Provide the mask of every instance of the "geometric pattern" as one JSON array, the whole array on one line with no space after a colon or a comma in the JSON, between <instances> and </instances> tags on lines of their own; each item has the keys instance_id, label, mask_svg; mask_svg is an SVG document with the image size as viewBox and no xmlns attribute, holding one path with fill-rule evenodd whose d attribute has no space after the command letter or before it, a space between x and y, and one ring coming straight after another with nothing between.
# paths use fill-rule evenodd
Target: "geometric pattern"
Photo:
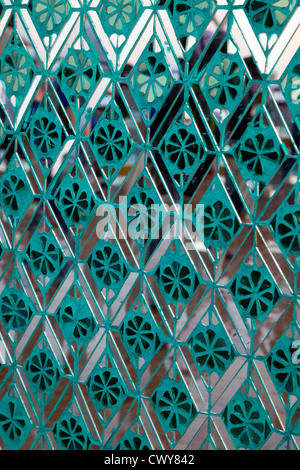
<instances>
[{"instance_id":1,"label":"geometric pattern","mask_svg":"<svg viewBox=\"0 0 300 470\"><path fill-rule=\"evenodd\" d=\"M300 0L64 0L0 1L0 448L11 450L205 450L300 450L300 328L299 324L300 188L299 162L300 130Z\"/></svg>"}]
</instances>

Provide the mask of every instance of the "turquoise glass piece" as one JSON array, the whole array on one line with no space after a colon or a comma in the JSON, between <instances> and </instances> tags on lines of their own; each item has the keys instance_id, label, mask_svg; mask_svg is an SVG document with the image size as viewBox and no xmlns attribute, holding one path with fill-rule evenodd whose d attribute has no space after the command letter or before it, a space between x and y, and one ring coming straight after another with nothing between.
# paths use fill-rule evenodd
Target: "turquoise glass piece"
<instances>
[{"instance_id":1,"label":"turquoise glass piece","mask_svg":"<svg viewBox=\"0 0 300 470\"><path fill-rule=\"evenodd\" d=\"M54 450L147 451L238 450L300 450L300 329L299 325L300 219L300 39L300 0L0 0L0 450Z\"/></svg>"}]
</instances>

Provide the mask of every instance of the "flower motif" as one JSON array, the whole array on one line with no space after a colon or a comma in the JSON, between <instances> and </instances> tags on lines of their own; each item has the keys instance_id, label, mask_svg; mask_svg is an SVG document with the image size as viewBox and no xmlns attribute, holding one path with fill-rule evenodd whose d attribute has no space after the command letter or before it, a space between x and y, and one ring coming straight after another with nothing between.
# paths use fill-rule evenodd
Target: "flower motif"
<instances>
[{"instance_id":1,"label":"flower motif","mask_svg":"<svg viewBox=\"0 0 300 470\"><path fill-rule=\"evenodd\" d=\"M151 320L148 315L142 314L136 314L128 319L124 318L124 323L121 328L123 341L129 352L135 356L140 357L146 358L149 353L155 353L159 346L160 342Z\"/></svg>"},{"instance_id":2,"label":"flower motif","mask_svg":"<svg viewBox=\"0 0 300 470\"><path fill-rule=\"evenodd\" d=\"M278 241L281 248L287 255L299 255L300 251L300 206L296 205L290 206L288 205L281 211L275 216L271 223L275 236Z\"/></svg>"},{"instance_id":3,"label":"flower motif","mask_svg":"<svg viewBox=\"0 0 300 470\"><path fill-rule=\"evenodd\" d=\"M6 54L4 54L4 59L1 60L1 73L7 86L12 94L19 93L29 84L31 64L30 63L22 48L15 47Z\"/></svg>"},{"instance_id":4,"label":"flower motif","mask_svg":"<svg viewBox=\"0 0 300 470\"><path fill-rule=\"evenodd\" d=\"M126 25L130 23L135 17L135 0L108 0L106 6L105 11L108 23L111 27L118 31L122 31Z\"/></svg>"},{"instance_id":5,"label":"flower motif","mask_svg":"<svg viewBox=\"0 0 300 470\"><path fill-rule=\"evenodd\" d=\"M66 306L59 308L58 314L59 322L65 335L65 337L70 339L70 342L74 341L86 343L91 340L94 334L96 324L91 312L89 311L88 306L81 301L77 299L72 301L71 298Z\"/></svg>"},{"instance_id":6,"label":"flower motif","mask_svg":"<svg viewBox=\"0 0 300 470\"><path fill-rule=\"evenodd\" d=\"M60 135L56 122L52 121L50 116L43 116L35 119L32 128L31 139L33 143L38 149L38 150L44 154L48 154L59 146L59 139Z\"/></svg>"},{"instance_id":7,"label":"flower motif","mask_svg":"<svg viewBox=\"0 0 300 470\"><path fill-rule=\"evenodd\" d=\"M293 361L293 339L284 336L280 338L272 349L267 358L267 365L270 371L270 373L276 387L280 392L284 391L290 394L298 395L300 387L300 363L297 361Z\"/></svg>"},{"instance_id":8,"label":"flower motif","mask_svg":"<svg viewBox=\"0 0 300 470\"><path fill-rule=\"evenodd\" d=\"M147 351L152 345L154 339L154 335L151 330L151 326L150 323L144 321L143 317L137 315L134 319L129 321L127 326L124 332L125 333L127 342L129 346L133 351L135 355L139 356L143 356L143 352Z\"/></svg>"},{"instance_id":9,"label":"flower motif","mask_svg":"<svg viewBox=\"0 0 300 470\"><path fill-rule=\"evenodd\" d=\"M125 434L125 435L121 442L116 446L116 450L151 450L151 447L147 438L143 435L141 436L131 431L130 431Z\"/></svg>"},{"instance_id":10,"label":"flower motif","mask_svg":"<svg viewBox=\"0 0 300 470\"><path fill-rule=\"evenodd\" d=\"M10 223L16 226L26 212L32 200L33 195L30 184L26 177L26 174L22 166L18 166L12 159L3 174L0 181L0 204L6 216Z\"/></svg>"},{"instance_id":11,"label":"flower motif","mask_svg":"<svg viewBox=\"0 0 300 470\"><path fill-rule=\"evenodd\" d=\"M7 436L9 440L13 441L17 440L21 437L25 430L26 423L25 419L21 418L19 415L18 408L15 401L11 398L5 406L5 411L0 412L0 425L3 433Z\"/></svg>"},{"instance_id":12,"label":"flower motif","mask_svg":"<svg viewBox=\"0 0 300 470\"><path fill-rule=\"evenodd\" d=\"M177 169L182 171L192 166L196 160L200 160L203 150L200 146L196 139L195 135L183 127L179 127L167 140L165 144L165 153L171 162L176 165Z\"/></svg>"},{"instance_id":13,"label":"flower motif","mask_svg":"<svg viewBox=\"0 0 300 470\"><path fill-rule=\"evenodd\" d=\"M86 104L94 91L96 86L100 79L100 71L99 58L98 58L94 47L88 37L83 37L83 41L88 47L80 49L75 45L69 49L67 56L64 59L57 75L60 82L61 91L67 100L74 113L83 112Z\"/></svg>"},{"instance_id":14,"label":"flower motif","mask_svg":"<svg viewBox=\"0 0 300 470\"><path fill-rule=\"evenodd\" d=\"M170 390L165 391L165 392L158 402L158 407L161 413L163 413L164 418L168 421L170 429L177 429L182 425L188 424L189 416L192 407L189 399L186 394L178 390L178 388L173 386Z\"/></svg>"},{"instance_id":15,"label":"flower motif","mask_svg":"<svg viewBox=\"0 0 300 470\"><path fill-rule=\"evenodd\" d=\"M31 264L38 273L44 276L49 276L54 275L55 271L59 268L62 262L62 253L56 242L54 237L52 237L47 234L39 234L37 240L37 244L33 243L31 249L30 245L26 253Z\"/></svg>"},{"instance_id":16,"label":"flower motif","mask_svg":"<svg viewBox=\"0 0 300 470\"><path fill-rule=\"evenodd\" d=\"M45 103L41 103L38 107L32 114L27 133L31 147L42 169L49 173L49 169L54 162L62 148L64 137L64 133L63 126L58 118L54 108L46 106Z\"/></svg>"},{"instance_id":17,"label":"flower motif","mask_svg":"<svg viewBox=\"0 0 300 470\"><path fill-rule=\"evenodd\" d=\"M88 380L87 384L90 396L94 399L96 403L98 408L103 410L106 408L114 409L120 406L125 396L124 388L122 383L119 377L116 372L111 369L104 367L97 367L96 370Z\"/></svg>"},{"instance_id":18,"label":"flower motif","mask_svg":"<svg viewBox=\"0 0 300 470\"><path fill-rule=\"evenodd\" d=\"M240 70L239 66L237 62L233 61L226 57L221 60L220 64L214 66L211 72L208 76L207 81L208 91L210 95L219 105L224 106L229 101L235 99L238 93L238 90L241 83Z\"/></svg>"},{"instance_id":19,"label":"flower motif","mask_svg":"<svg viewBox=\"0 0 300 470\"><path fill-rule=\"evenodd\" d=\"M191 274L189 269L176 261L174 261L171 266L167 266L162 273L161 279L164 286L164 290L169 293L174 300L178 300L178 299L181 294L184 298L188 298L190 289L192 284L190 277Z\"/></svg>"},{"instance_id":20,"label":"flower motif","mask_svg":"<svg viewBox=\"0 0 300 470\"><path fill-rule=\"evenodd\" d=\"M242 99L247 87L249 80L248 73L242 60L238 52L233 54L224 53L219 50L213 56L211 60L205 68L204 73L200 73L200 87L205 97L215 122L221 127L226 127L231 115L237 110L237 105Z\"/></svg>"},{"instance_id":21,"label":"flower motif","mask_svg":"<svg viewBox=\"0 0 300 470\"><path fill-rule=\"evenodd\" d=\"M113 288L122 281L124 280L127 274L127 270L124 262L122 259L120 254L116 248L104 243L103 249L97 249L94 254L91 255L89 263L90 263L92 270L100 281L103 287L109 288Z\"/></svg>"},{"instance_id":22,"label":"flower motif","mask_svg":"<svg viewBox=\"0 0 300 470\"><path fill-rule=\"evenodd\" d=\"M276 146L274 140L268 136L265 132L260 132L254 126L253 131L256 131L253 137L248 138L245 142L240 144L239 151L239 158L241 163L251 174L254 180L264 179L267 166L271 163L279 163L282 159L283 155Z\"/></svg>"},{"instance_id":23,"label":"flower motif","mask_svg":"<svg viewBox=\"0 0 300 470\"><path fill-rule=\"evenodd\" d=\"M34 3L33 9L37 16L39 23L41 23L45 29L47 33L53 33L56 28L66 20L68 13L69 9L67 1L61 0L36 0Z\"/></svg>"},{"instance_id":24,"label":"flower motif","mask_svg":"<svg viewBox=\"0 0 300 470\"><path fill-rule=\"evenodd\" d=\"M279 293L275 283L269 275L264 266L259 268L255 266L242 265L241 270L233 281L230 289L237 304L241 312L248 317L261 320L267 316L279 299Z\"/></svg>"},{"instance_id":25,"label":"flower motif","mask_svg":"<svg viewBox=\"0 0 300 470\"><path fill-rule=\"evenodd\" d=\"M245 10L250 16L253 22L259 24L261 28L268 31L272 30L276 30L285 23L288 19L296 3L294 0L285 0L281 1L275 0L249 0L245 6Z\"/></svg>"},{"instance_id":26,"label":"flower motif","mask_svg":"<svg viewBox=\"0 0 300 470\"><path fill-rule=\"evenodd\" d=\"M238 222L236 217L228 207L221 201L217 201L210 206L205 207L204 214L204 229L205 245L210 244L214 246L221 246L224 244L228 244L233 238L237 230L238 226Z\"/></svg>"},{"instance_id":27,"label":"flower motif","mask_svg":"<svg viewBox=\"0 0 300 470\"><path fill-rule=\"evenodd\" d=\"M112 41L112 45L117 49L125 45L126 41L133 29L143 11L140 0L106 0L100 2L99 12L100 20L106 32Z\"/></svg>"},{"instance_id":28,"label":"flower motif","mask_svg":"<svg viewBox=\"0 0 300 470\"><path fill-rule=\"evenodd\" d=\"M89 196L87 191L81 184L80 180L74 181L65 188L65 184L63 187L64 189L60 192L59 199L59 203L62 207L62 211L66 218L73 224L78 225L83 223L89 218L92 209L95 205L93 199Z\"/></svg>"},{"instance_id":29,"label":"flower motif","mask_svg":"<svg viewBox=\"0 0 300 470\"><path fill-rule=\"evenodd\" d=\"M33 314L33 310L29 304L29 299L25 296L23 292L13 288L9 288L2 296L0 300L0 315L7 329L12 329L18 331L23 331L28 324Z\"/></svg>"},{"instance_id":30,"label":"flower motif","mask_svg":"<svg viewBox=\"0 0 300 470\"><path fill-rule=\"evenodd\" d=\"M128 138L121 129L120 126L115 126L111 124L106 125L102 123L101 127L96 130L94 134L94 144L97 150L97 154L101 157L100 158L109 163L113 164L118 162L128 155L130 148L130 143Z\"/></svg>"},{"instance_id":31,"label":"flower motif","mask_svg":"<svg viewBox=\"0 0 300 470\"><path fill-rule=\"evenodd\" d=\"M214 328L207 326L201 325L191 337L188 342L192 355L195 359L196 364L200 371L206 370L210 372L224 373L226 369L231 363L234 356L233 348L221 325L214 326Z\"/></svg>"},{"instance_id":32,"label":"flower motif","mask_svg":"<svg viewBox=\"0 0 300 470\"><path fill-rule=\"evenodd\" d=\"M159 389L155 391L152 397L157 413L166 431L177 430L180 432L184 432L194 418L196 413L196 408L185 387L180 385L179 383L174 380L167 378Z\"/></svg>"},{"instance_id":33,"label":"flower motif","mask_svg":"<svg viewBox=\"0 0 300 470\"><path fill-rule=\"evenodd\" d=\"M175 0L174 5L174 15L176 15L178 25L184 29L186 34L195 34L199 28L205 21L210 12L210 2L206 0L192 0L192 2L189 0Z\"/></svg>"},{"instance_id":34,"label":"flower motif","mask_svg":"<svg viewBox=\"0 0 300 470\"><path fill-rule=\"evenodd\" d=\"M1 397L0 406L0 433L1 439L4 444L4 448L8 450L20 450L26 438L32 429L33 426L26 412L23 402L18 395L18 391L16 387L12 385L8 390L5 395Z\"/></svg>"},{"instance_id":35,"label":"flower motif","mask_svg":"<svg viewBox=\"0 0 300 470\"><path fill-rule=\"evenodd\" d=\"M251 450L260 449L270 434L271 430L268 413L262 406L258 398L243 396L240 392L228 404L223 413L223 419L228 430L232 436L238 447L246 448Z\"/></svg>"},{"instance_id":36,"label":"flower motif","mask_svg":"<svg viewBox=\"0 0 300 470\"><path fill-rule=\"evenodd\" d=\"M184 253L179 254L177 251L173 252L168 250L162 258L155 272L155 276L159 287L164 297L168 302L177 304L180 303L186 303L190 301L199 284L200 276L191 262L188 256ZM178 242L178 246L174 248L180 251L180 245ZM175 252L176 254L176 260L175 257Z\"/></svg>"},{"instance_id":37,"label":"flower motif","mask_svg":"<svg viewBox=\"0 0 300 470\"><path fill-rule=\"evenodd\" d=\"M194 292L196 284L195 273L192 273L190 267L186 264L181 263L175 260L166 266L161 268L159 278L160 283L165 293L175 302L188 300Z\"/></svg>"},{"instance_id":38,"label":"flower motif","mask_svg":"<svg viewBox=\"0 0 300 470\"><path fill-rule=\"evenodd\" d=\"M38 353L33 355L27 362L26 367L27 372L28 370L28 375L35 389L39 390L38 391L47 393L57 382L59 377L59 372L53 360L50 356L48 352L43 351L39 351Z\"/></svg>"},{"instance_id":39,"label":"flower motif","mask_svg":"<svg viewBox=\"0 0 300 470\"><path fill-rule=\"evenodd\" d=\"M68 413L55 427L54 433L59 443L61 448L67 450L88 450L90 444L90 440L87 434L83 424L79 418Z\"/></svg>"},{"instance_id":40,"label":"flower motif","mask_svg":"<svg viewBox=\"0 0 300 470\"><path fill-rule=\"evenodd\" d=\"M91 90L95 80L96 74L96 68L90 56L87 51L75 50L69 53L64 62L62 70L62 79L69 89L79 95L88 91Z\"/></svg>"},{"instance_id":41,"label":"flower motif","mask_svg":"<svg viewBox=\"0 0 300 470\"><path fill-rule=\"evenodd\" d=\"M138 66L138 70L136 78L136 82L140 93L144 95L147 103L152 103L158 98L162 97L164 93L168 86L168 71L166 66L153 55L149 55L146 62L141 62Z\"/></svg>"},{"instance_id":42,"label":"flower motif","mask_svg":"<svg viewBox=\"0 0 300 470\"><path fill-rule=\"evenodd\" d=\"M21 178L17 178L16 175L10 175L8 178L3 181L1 191L5 204L14 211L18 211L19 207L18 200L18 192L24 188L25 186L24 182Z\"/></svg>"}]
</instances>

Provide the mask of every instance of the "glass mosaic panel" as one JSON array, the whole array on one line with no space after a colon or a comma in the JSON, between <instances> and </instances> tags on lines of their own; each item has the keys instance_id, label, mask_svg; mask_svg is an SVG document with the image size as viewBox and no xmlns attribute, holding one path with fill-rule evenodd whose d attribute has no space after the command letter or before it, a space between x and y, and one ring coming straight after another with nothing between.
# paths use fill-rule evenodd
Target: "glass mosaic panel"
<instances>
[{"instance_id":1,"label":"glass mosaic panel","mask_svg":"<svg viewBox=\"0 0 300 470\"><path fill-rule=\"evenodd\" d=\"M0 0L0 448L11 450L276 450L300 450L300 331L299 327L300 185L299 181L300 81L300 0Z\"/></svg>"}]
</instances>

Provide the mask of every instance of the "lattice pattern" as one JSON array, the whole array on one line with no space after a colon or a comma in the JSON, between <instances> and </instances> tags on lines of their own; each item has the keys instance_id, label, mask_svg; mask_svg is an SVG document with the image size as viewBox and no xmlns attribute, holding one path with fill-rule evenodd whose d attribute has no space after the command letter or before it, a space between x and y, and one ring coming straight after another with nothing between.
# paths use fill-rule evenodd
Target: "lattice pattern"
<instances>
[{"instance_id":1,"label":"lattice pattern","mask_svg":"<svg viewBox=\"0 0 300 470\"><path fill-rule=\"evenodd\" d=\"M300 196L299 172L300 86L300 0L0 0L0 139L1 149L0 172L0 447L4 449L254 449L300 449L300 355L299 312Z\"/></svg>"}]
</instances>

